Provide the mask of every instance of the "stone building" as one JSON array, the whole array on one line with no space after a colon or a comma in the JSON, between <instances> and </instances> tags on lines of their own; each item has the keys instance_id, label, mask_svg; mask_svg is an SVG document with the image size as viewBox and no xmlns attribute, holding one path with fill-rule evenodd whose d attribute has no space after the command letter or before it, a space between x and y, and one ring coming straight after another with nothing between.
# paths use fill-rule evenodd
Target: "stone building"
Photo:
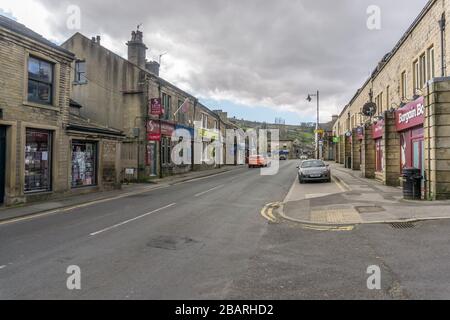
<instances>
[{"instance_id":1,"label":"stone building","mask_svg":"<svg viewBox=\"0 0 450 320\"><path fill-rule=\"evenodd\" d=\"M9 205L52 198L65 195L96 191L110 185L115 186L118 180L115 174L115 169L118 164L114 152L119 152L121 133L91 124L86 119L77 117L70 107L71 64L75 58L71 52L52 43L23 25L5 17L0 16L0 92L0 202ZM111 160L103 161L103 156Z\"/></svg>"},{"instance_id":2,"label":"stone building","mask_svg":"<svg viewBox=\"0 0 450 320\"><path fill-rule=\"evenodd\" d=\"M449 50L450 40L447 28L450 11L450 3L445 0L430 0L391 52L385 55L372 74L342 111L333 128L333 134L339 142L335 143L336 161L354 170L360 170L365 177L378 179L386 185L398 186L402 183L401 174L404 168L414 167L420 170L425 178L423 185L423 197L429 199L450 199L450 152L449 147L450 135L448 130L450 124L449 111L447 106L450 86L446 67L450 62ZM364 115L365 107L371 102L377 106L374 113Z\"/></svg>"},{"instance_id":3,"label":"stone building","mask_svg":"<svg viewBox=\"0 0 450 320\"><path fill-rule=\"evenodd\" d=\"M176 129L183 129L189 132L194 139L197 133L205 140L214 140L218 134L213 131L220 130L221 122L219 116L200 103L198 99L163 79L159 75L159 64L154 61L146 61L147 47L143 40L143 33L139 30L131 32L131 40L127 42L128 50L128 60L119 56L102 46L100 36L90 39L79 33L75 34L61 46L76 54L76 59L73 64L73 68L83 74L73 81L72 98L83 106L81 114L102 124L123 131L126 136L122 146L121 169L123 179L131 179L146 180L152 177L161 177L196 170L215 168L216 164L208 164L203 154L204 143L195 143L191 140L190 161L175 164L171 156L172 150L179 141L179 137L171 137ZM197 150L202 163L194 165L193 160ZM201 130L195 130L196 125Z\"/></svg>"}]
</instances>

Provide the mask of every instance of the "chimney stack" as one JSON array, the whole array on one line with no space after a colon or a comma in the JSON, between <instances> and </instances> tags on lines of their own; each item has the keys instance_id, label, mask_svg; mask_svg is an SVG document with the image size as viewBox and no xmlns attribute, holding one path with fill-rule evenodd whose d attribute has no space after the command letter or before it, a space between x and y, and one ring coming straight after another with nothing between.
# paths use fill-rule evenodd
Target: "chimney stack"
<instances>
[{"instance_id":1,"label":"chimney stack","mask_svg":"<svg viewBox=\"0 0 450 320\"><path fill-rule=\"evenodd\" d=\"M149 61L151 62L146 62L146 67L147 71L148 71L153 74L157 76L159 76L160 64L158 62L154 61Z\"/></svg>"},{"instance_id":2,"label":"chimney stack","mask_svg":"<svg viewBox=\"0 0 450 320\"><path fill-rule=\"evenodd\" d=\"M148 49L143 42L143 33L138 29L132 32L131 40L127 42L128 50L128 60L143 69L147 68L146 67L146 50Z\"/></svg>"}]
</instances>

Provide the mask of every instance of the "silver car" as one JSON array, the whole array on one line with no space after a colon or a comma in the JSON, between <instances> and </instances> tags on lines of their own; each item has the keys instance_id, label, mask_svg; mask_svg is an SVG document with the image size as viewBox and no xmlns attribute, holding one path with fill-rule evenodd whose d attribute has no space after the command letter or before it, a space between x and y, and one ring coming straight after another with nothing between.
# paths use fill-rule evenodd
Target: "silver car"
<instances>
[{"instance_id":1,"label":"silver car","mask_svg":"<svg viewBox=\"0 0 450 320\"><path fill-rule=\"evenodd\" d=\"M331 171L330 167L326 163L321 160L307 160L302 162L300 166L298 166L298 174L299 182L302 184L306 182L314 181L318 181L331 182Z\"/></svg>"}]
</instances>

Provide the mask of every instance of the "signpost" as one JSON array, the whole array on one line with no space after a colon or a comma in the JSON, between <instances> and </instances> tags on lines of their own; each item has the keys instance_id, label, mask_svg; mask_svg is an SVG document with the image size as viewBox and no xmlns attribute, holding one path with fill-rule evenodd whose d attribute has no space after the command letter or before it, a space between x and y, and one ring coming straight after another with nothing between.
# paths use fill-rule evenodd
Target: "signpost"
<instances>
[{"instance_id":1,"label":"signpost","mask_svg":"<svg viewBox=\"0 0 450 320\"><path fill-rule=\"evenodd\" d=\"M161 100L160 98L153 98L151 99L150 100L150 115L157 116L159 116L163 114L163 110Z\"/></svg>"}]
</instances>

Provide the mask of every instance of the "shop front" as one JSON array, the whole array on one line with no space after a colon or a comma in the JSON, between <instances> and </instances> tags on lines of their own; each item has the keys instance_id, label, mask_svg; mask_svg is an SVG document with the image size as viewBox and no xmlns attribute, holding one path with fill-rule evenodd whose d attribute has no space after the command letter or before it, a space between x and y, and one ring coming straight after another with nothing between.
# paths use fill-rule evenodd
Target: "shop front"
<instances>
[{"instance_id":1,"label":"shop front","mask_svg":"<svg viewBox=\"0 0 450 320\"><path fill-rule=\"evenodd\" d=\"M71 184L72 188L76 188L94 186L97 184L97 142L74 140L72 142L72 179Z\"/></svg>"},{"instance_id":2,"label":"shop front","mask_svg":"<svg viewBox=\"0 0 450 320\"><path fill-rule=\"evenodd\" d=\"M412 102L397 110L395 114L396 128L400 135L401 161L401 169L408 168L416 168L421 170L424 175L424 131L423 127L424 121L424 98L421 97L413 102Z\"/></svg>"},{"instance_id":3,"label":"shop front","mask_svg":"<svg viewBox=\"0 0 450 320\"><path fill-rule=\"evenodd\" d=\"M378 120L372 127L372 136L374 140L375 150L375 175L378 180L383 180L382 175L384 171L384 149L383 142L384 124L385 126L384 120Z\"/></svg>"},{"instance_id":4,"label":"shop front","mask_svg":"<svg viewBox=\"0 0 450 320\"><path fill-rule=\"evenodd\" d=\"M26 193L47 192L52 190L52 157L53 159L52 138L53 132L51 131L28 128L26 129L25 152L25 183L24 192Z\"/></svg>"}]
</instances>

